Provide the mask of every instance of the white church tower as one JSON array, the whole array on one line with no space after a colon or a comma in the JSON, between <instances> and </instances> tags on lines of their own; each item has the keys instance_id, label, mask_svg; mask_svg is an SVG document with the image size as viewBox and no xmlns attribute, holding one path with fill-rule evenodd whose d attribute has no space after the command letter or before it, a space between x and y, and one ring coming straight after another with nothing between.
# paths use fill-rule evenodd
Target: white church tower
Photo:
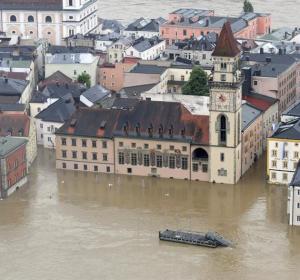
<instances>
[{"instance_id":1,"label":"white church tower","mask_svg":"<svg viewBox=\"0 0 300 280\"><path fill-rule=\"evenodd\" d=\"M210 176L210 181L218 183L235 184L241 176L241 135L242 119L241 108L242 104L241 79L239 67L240 57L240 51L234 38L229 21L224 25L212 56L214 68L212 79L210 83L210 145L211 153Z\"/></svg>"}]
</instances>

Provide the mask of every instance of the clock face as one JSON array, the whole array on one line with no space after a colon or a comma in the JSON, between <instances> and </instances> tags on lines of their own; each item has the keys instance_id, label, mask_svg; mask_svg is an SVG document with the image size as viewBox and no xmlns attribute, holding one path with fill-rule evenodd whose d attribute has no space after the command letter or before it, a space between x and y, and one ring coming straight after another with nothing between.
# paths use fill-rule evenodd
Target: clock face
<instances>
[{"instance_id":1,"label":"clock face","mask_svg":"<svg viewBox=\"0 0 300 280\"><path fill-rule=\"evenodd\" d=\"M218 93L217 100L221 103L225 103L227 100L227 96L224 94L220 93L219 95Z\"/></svg>"}]
</instances>

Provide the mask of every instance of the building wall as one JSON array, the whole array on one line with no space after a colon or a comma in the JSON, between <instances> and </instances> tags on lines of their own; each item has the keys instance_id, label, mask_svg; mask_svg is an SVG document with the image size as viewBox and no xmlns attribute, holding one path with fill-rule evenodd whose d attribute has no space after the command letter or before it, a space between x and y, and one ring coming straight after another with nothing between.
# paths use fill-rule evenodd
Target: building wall
<instances>
[{"instance_id":1,"label":"building wall","mask_svg":"<svg viewBox=\"0 0 300 280\"><path fill-rule=\"evenodd\" d=\"M84 171L95 172L110 173L114 173L114 146L113 148L114 142L110 139L88 138L56 135L56 168L60 169L64 169ZM73 158L72 151L77 152L77 158ZM72 139L76 139L76 146L72 146ZM82 140L86 140L86 147L83 147ZM93 148L92 141L96 141L96 147ZM66 145L63 144L62 140L64 137L66 140ZM83 152L85 152L87 156L86 160L83 157ZM97 159L93 159L93 154L97 154ZM67 152L66 153L66 157L63 156L63 151ZM94 166L97 166L98 170L94 171ZM107 161L103 156L107 155ZM103 143L106 143L106 149L105 147ZM76 163L78 168L75 167Z\"/></svg>"},{"instance_id":2,"label":"building wall","mask_svg":"<svg viewBox=\"0 0 300 280\"><path fill-rule=\"evenodd\" d=\"M294 64L282 73L277 77L273 77L253 76L252 87L253 85L253 90L261 94L275 98L279 100L279 115L290 106L295 103L296 99L297 75L297 66L298 65Z\"/></svg>"},{"instance_id":3,"label":"building wall","mask_svg":"<svg viewBox=\"0 0 300 280\"><path fill-rule=\"evenodd\" d=\"M98 25L97 11L98 7L97 1L95 0L84 8L82 8L87 1L82 2L80 6L74 6L64 5L64 10L60 11L44 11L34 10L30 11L12 10L1 10L2 16L2 23L3 31L10 35L20 35L25 38L38 39L47 39L49 43L59 45L64 43L62 39L76 33L80 33L84 35L96 29ZM10 19L12 15L16 16L16 22L11 22ZM46 17L51 16L52 22L46 22ZM29 22L28 16L32 16L34 20L33 22Z\"/></svg>"},{"instance_id":4,"label":"building wall","mask_svg":"<svg viewBox=\"0 0 300 280\"><path fill-rule=\"evenodd\" d=\"M62 123L50 122L46 122L40 119L36 119L35 122L36 122L37 134L37 144L49 149L54 149L56 144L55 137L55 132L64 124Z\"/></svg>"},{"instance_id":5,"label":"building wall","mask_svg":"<svg viewBox=\"0 0 300 280\"><path fill-rule=\"evenodd\" d=\"M5 198L11 194L16 188L26 183L24 179L27 175L26 154L26 145L22 145L16 149L12 152L7 155L3 158L0 159L1 162L0 167L0 173L2 180L2 184L0 187L2 187L1 198Z\"/></svg>"},{"instance_id":6,"label":"building wall","mask_svg":"<svg viewBox=\"0 0 300 280\"><path fill-rule=\"evenodd\" d=\"M267 172L269 179L269 183L278 184L289 184L291 181L298 162L300 157L300 141L296 140L284 139L268 138L267 155Z\"/></svg>"},{"instance_id":7,"label":"building wall","mask_svg":"<svg viewBox=\"0 0 300 280\"><path fill-rule=\"evenodd\" d=\"M255 119L242 133L242 154L241 152L242 158L242 175L246 173L246 172L258 158L262 155L263 149L263 116L261 115Z\"/></svg>"},{"instance_id":8,"label":"building wall","mask_svg":"<svg viewBox=\"0 0 300 280\"><path fill-rule=\"evenodd\" d=\"M164 51L166 47L165 41L163 41L153 46L149 49L142 52L141 52L137 50L132 46L127 49L126 48L125 55L128 57L135 57L140 58L144 60L154 60L160 56Z\"/></svg>"},{"instance_id":9,"label":"building wall","mask_svg":"<svg viewBox=\"0 0 300 280\"><path fill-rule=\"evenodd\" d=\"M121 90L124 86L124 80L125 72L126 72L133 67L134 63L126 63L120 62L110 66L100 66L98 69L98 80L102 86L110 90L116 91L116 92Z\"/></svg>"},{"instance_id":10,"label":"building wall","mask_svg":"<svg viewBox=\"0 0 300 280\"><path fill-rule=\"evenodd\" d=\"M157 141L133 139L121 138L115 138L115 152L116 174L124 174L142 176L155 176L164 178L185 179L190 179L190 148L188 143L183 143L164 141ZM168 167L170 154L179 159L179 164L177 161L174 169ZM188 165L187 169L183 169L181 163L181 158L182 156L187 158ZM149 155L149 166L145 166L144 159L144 155ZM121 164L119 158L119 153L123 153L124 157L124 164ZM157 164L158 157L161 157L162 161L161 166ZM133 164L132 158L134 154L136 157L136 164ZM145 145L149 145L146 148Z\"/></svg>"},{"instance_id":11,"label":"building wall","mask_svg":"<svg viewBox=\"0 0 300 280\"><path fill-rule=\"evenodd\" d=\"M153 74L135 73L125 72L124 79L124 87L128 87L141 85L150 84L155 84L160 82L160 74Z\"/></svg>"},{"instance_id":12,"label":"building wall","mask_svg":"<svg viewBox=\"0 0 300 280\"><path fill-rule=\"evenodd\" d=\"M147 38L151 38L155 36L159 36L159 30L158 32L146 31L129 31L123 30L122 33L125 37L131 37L136 39L142 37Z\"/></svg>"},{"instance_id":13,"label":"building wall","mask_svg":"<svg viewBox=\"0 0 300 280\"><path fill-rule=\"evenodd\" d=\"M96 83L97 66L98 62L98 57L95 57L94 61L91 63L80 63L66 64L60 63L62 64L46 63L45 66L45 78L49 77L59 69L62 73L74 80L74 81L77 80L78 76L83 73L88 73L91 77L91 86L94 86Z\"/></svg>"},{"instance_id":14,"label":"building wall","mask_svg":"<svg viewBox=\"0 0 300 280\"><path fill-rule=\"evenodd\" d=\"M300 226L300 186L289 186L288 203L288 204L289 224L293 226Z\"/></svg>"}]
</instances>

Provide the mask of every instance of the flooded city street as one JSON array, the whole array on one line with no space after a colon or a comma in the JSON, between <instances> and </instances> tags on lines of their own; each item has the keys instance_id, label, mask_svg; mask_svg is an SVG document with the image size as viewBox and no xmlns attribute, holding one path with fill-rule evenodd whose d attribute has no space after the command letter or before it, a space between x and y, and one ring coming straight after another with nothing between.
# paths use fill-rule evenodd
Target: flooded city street
<instances>
[{"instance_id":1,"label":"flooded city street","mask_svg":"<svg viewBox=\"0 0 300 280\"><path fill-rule=\"evenodd\" d=\"M300 229L291 229L288 225L286 213L286 188L281 186L270 186L265 183L264 176L265 168L262 160L248 172L238 185L234 186L176 180L150 178L78 173L70 171L56 171L54 167L55 152L40 149L38 158L31 170L29 185L18 191L6 200L0 201L0 274L2 280L71 279L227 279L292 279L299 275L300 247ZM215 230L236 243L235 248L223 248L213 249L161 242L158 239L158 231L166 228L200 231Z\"/></svg>"}]
</instances>

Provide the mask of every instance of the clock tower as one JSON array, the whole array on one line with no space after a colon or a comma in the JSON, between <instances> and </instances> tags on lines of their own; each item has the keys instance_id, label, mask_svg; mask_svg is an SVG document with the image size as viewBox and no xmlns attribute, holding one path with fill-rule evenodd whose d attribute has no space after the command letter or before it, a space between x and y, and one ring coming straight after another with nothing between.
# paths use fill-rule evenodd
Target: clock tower
<instances>
[{"instance_id":1,"label":"clock tower","mask_svg":"<svg viewBox=\"0 0 300 280\"><path fill-rule=\"evenodd\" d=\"M210 83L210 129L209 127L211 156L210 165L210 181L218 183L235 184L241 176L241 129L242 119L241 109L242 101L241 84L242 82L239 68L240 56L240 51L238 48L231 29L230 23L226 22L223 27L215 49L212 55L214 68L212 74L212 79Z\"/></svg>"}]
</instances>

